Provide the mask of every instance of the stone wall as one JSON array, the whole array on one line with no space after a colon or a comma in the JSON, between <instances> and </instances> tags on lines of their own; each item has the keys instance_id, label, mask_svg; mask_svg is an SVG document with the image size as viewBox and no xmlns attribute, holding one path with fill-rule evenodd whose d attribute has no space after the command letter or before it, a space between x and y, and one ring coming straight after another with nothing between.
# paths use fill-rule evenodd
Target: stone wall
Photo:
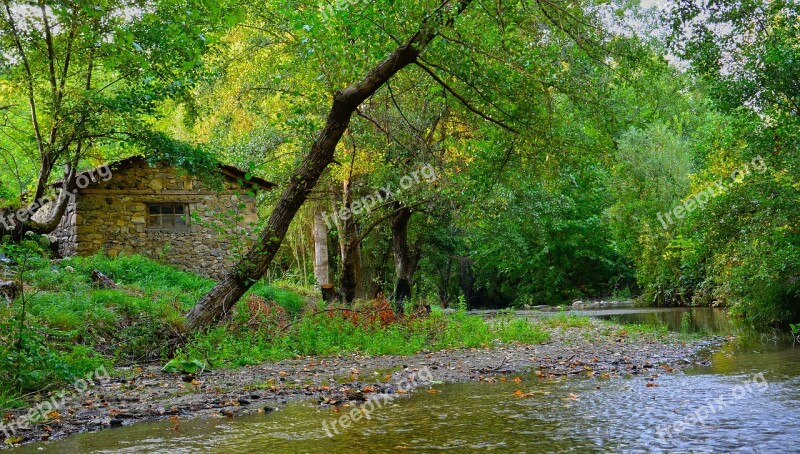
<instances>
[{"instance_id":1,"label":"stone wall","mask_svg":"<svg viewBox=\"0 0 800 454\"><path fill-rule=\"evenodd\" d=\"M76 218L76 203L73 201L68 204L59 226L50 235L51 239L56 241L58 246L58 252L62 257L77 255L77 245L76 226L75 222Z\"/></svg>"},{"instance_id":2,"label":"stone wall","mask_svg":"<svg viewBox=\"0 0 800 454\"><path fill-rule=\"evenodd\" d=\"M101 181L80 190L53 236L60 240L59 249L63 255L91 255L101 251L111 257L121 254L140 254L203 275L219 279L235 260L251 244L246 232L253 232L252 225L257 222L255 199L240 184L235 178L224 176L224 188L216 190L205 187L202 182L173 168L161 165L151 168L142 160L117 169L112 168L113 176L107 181ZM190 215L189 226L185 231L172 231L148 227L148 203L180 203L188 205ZM194 222L191 215L199 216L200 222ZM225 231L220 234L215 226L222 227Z\"/></svg>"}]
</instances>

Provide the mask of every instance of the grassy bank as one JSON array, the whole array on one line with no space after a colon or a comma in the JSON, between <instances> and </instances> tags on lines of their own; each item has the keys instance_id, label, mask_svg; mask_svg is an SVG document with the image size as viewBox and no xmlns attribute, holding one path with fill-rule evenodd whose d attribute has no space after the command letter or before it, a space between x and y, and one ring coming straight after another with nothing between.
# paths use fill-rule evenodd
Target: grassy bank
<instances>
[{"instance_id":1,"label":"grassy bank","mask_svg":"<svg viewBox=\"0 0 800 454\"><path fill-rule=\"evenodd\" d=\"M323 307L305 290L259 284L237 305L231 320L204 333L186 337L183 316L200 297L214 285L213 281L163 265L140 256L123 256L112 259L101 256L52 261L35 241L29 241L24 248L4 245L4 253L15 260L14 272L24 280L25 294L10 305L0 303L0 408L23 406L40 392L66 385L101 366L115 367L153 361L165 363L174 357L187 362L195 360L211 368L232 367L306 355L324 355L352 353L409 355L421 351L460 347L480 347L512 342L541 343L549 338L543 325L509 316L489 323L481 318L461 312L445 315L435 308L430 315L418 315L395 319L384 302L364 303L354 308ZM93 270L99 270L119 284L120 289L101 289L93 287L90 276ZM184 337L187 341L175 352L169 348L170 339Z\"/></svg>"}]
</instances>

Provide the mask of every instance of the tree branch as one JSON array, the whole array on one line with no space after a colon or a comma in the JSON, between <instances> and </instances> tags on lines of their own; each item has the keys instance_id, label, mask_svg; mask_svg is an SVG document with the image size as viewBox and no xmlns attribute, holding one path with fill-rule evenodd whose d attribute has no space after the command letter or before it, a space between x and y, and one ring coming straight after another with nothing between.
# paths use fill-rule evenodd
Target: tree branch
<instances>
[{"instance_id":1,"label":"tree branch","mask_svg":"<svg viewBox=\"0 0 800 454\"><path fill-rule=\"evenodd\" d=\"M495 119L472 106L471 103L453 89L444 81L436 75L433 71L423 64L416 60L415 64L429 74L433 79L458 100L469 110L484 119L501 127L506 130L514 133L518 133L517 130L500 120Z\"/></svg>"}]
</instances>

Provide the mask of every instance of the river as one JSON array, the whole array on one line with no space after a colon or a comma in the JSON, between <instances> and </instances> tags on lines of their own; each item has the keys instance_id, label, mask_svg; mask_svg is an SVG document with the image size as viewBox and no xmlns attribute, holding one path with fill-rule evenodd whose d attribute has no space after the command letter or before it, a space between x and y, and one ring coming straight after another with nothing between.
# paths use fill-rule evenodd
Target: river
<instances>
[{"instance_id":1,"label":"river","mask_svg":"<svg viewBox=\"0 0 800 454\"><path fill-rule=\"evenodd\" d=\"M291 403L274 412L232 419L199 419L182 421L179 433L173 430L171 421L137 424L112 430L74 436L60 442L24 446L19 452L72 453L235 453L398 452L534 452L714 452L773 453L800 452L800 345L794 345L791 335L774 330L759 331L729 319L724 311L708 308L676 309L629 309L583 311L595 316L629 322L664 323L670 329L736 336L720 350L709 353L709 361L676 374L653 371L659 375L648 388L642 377L603 380L578 378L550 382L525 375L522 382L472 383L435 385L436 393L417 391L411 398L395 400L329 438L323 425L340 416L329 409L320 409L309 402Z\"/></svg>"}]
</instances>

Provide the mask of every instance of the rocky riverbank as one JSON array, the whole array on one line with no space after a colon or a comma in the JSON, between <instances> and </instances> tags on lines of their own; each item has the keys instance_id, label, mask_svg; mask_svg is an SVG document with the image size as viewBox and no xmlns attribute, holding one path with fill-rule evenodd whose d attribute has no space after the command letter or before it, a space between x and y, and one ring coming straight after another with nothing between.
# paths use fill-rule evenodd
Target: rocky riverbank
<instances>
[{"instance_id":1,"label":"rocky riverbank","mask_svg":"<svg viewBox=\"0 0 800 454\"><path fill-rule=\"evenodd\" d=\"M16 427L13 433L0 434L6 441L3 446L59 439L76 433L100 430L145 421L202 417L233 417L260 412L268 413L294 399L310 399L324 406L354 403L385 393L405 392L396 385L412 372L426 368L436 382L450 382L506 380L523 374L524 379L557 380L571 378L602 380L629 377L648 387L659 374L676 373L689 364L705 362L704 353L724 342L724 338L685 339L674 333L652 333L630 332L624 327L592 320L588 325L577 327L550 327L551 337L547 343L535 345L505 345L492 348L421 352L412 356L387 356L371 357L356 355L333 357L306 357L231 370L206 371L193 376L162 372L159 367L136 367L117 370L110 379L98 382L81 393L74 392L66 398L63 406L48 413L46 421L28 428ZM4 419L6 429L27 415L27 411L10 411Z\"/></svg>"}]
</instances>

